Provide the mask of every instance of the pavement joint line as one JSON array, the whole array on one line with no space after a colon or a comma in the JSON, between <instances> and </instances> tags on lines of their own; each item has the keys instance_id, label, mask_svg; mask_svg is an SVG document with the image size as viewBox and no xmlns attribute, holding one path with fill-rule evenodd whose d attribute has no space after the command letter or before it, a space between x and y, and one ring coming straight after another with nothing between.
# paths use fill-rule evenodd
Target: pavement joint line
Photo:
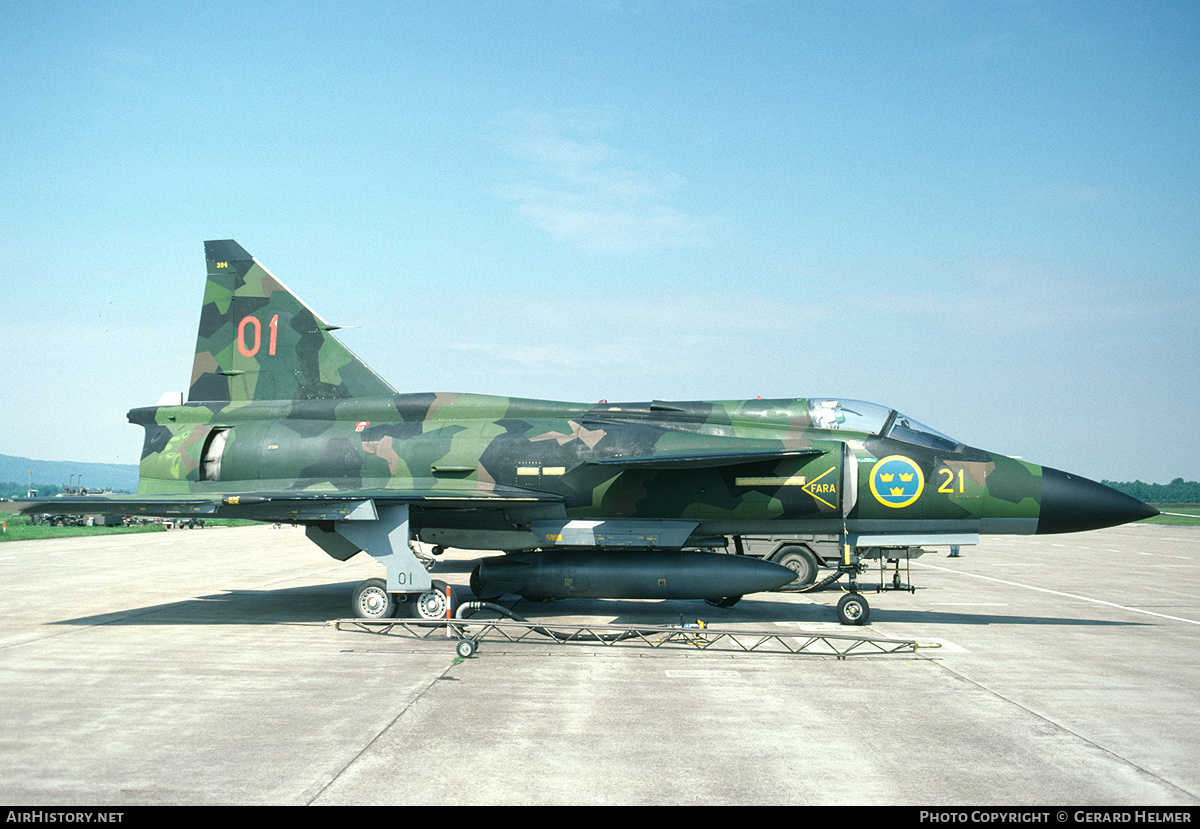
<instances>
[{"instance_id":1,"label":"pavement joint line","mask_svg":"<svg viewBox=\"0 0 1200 829\"><path fill-rule=\"evenodd\" d=\"M988 694L993 696L1064 733L1068 734L1120 763L1132 768L1170 788L1180 792L1191 798L1197 798L1197 793L1188 790L1157 773L1117 753L1071 728L1015 700L1004 694L961 673L938 659L935 663L948 672Z\"/></svg>"},{"instance_id":2,"label":"pavement joint line","mask_svg":"<svg viewBox=\"0 0 1200 829\"><path fill-rule=\"evenodd\" d=\"M1098 604L1122 610L1195 625L1200 625L1200 620L1189 619L1126 606L1120 604L1022 583L962 571L921 562L914 562L914 566L920 566L956 574L999 583L1007 585Z\"/></svg>"},{"instance_id":3,"label":"pavement joint line","mask_svg":"<svg viewBox=\"0 0 1200 829\"><path fill-rule=\"evenodd\" d=\"M355 753L353 757L339 768L330 774L325 782L315 787L316 791L306 801L305 805L311 805L348 770L352 767L420 701L457 663L457 659L450 663L439 673L418 693L385 725Z\"/></svg>"}]
</instances>

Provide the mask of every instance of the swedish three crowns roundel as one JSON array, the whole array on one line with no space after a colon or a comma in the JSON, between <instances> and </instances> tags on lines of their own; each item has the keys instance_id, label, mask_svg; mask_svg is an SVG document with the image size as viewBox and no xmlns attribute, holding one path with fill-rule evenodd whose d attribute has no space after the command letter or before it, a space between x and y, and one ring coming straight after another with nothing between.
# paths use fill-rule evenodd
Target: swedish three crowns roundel
<instances>
[{"instance_id":1,"label":"swedish three crowns roundel","mask_svg":"<svg viewBox=\"0 0 1200 829\"><path fill-rule=\"evenodd\" d=\"M870 489L876 500L885 506L893 508L902 508L913 504L923 492L924 480L923 473L914 461L904 456L894 455L879 460L872 469L870 477Z\"/></svg>"}]
</instances>

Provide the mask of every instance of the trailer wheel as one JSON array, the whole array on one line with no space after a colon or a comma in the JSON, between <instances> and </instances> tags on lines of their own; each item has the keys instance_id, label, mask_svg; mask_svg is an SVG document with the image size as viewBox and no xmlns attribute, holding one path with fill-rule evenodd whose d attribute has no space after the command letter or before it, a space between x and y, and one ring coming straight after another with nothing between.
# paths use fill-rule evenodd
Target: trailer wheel
<instances>
[{"instance_id":1,"label":"trailer wheel","mask_svg":"<svg viewBox=\"0 0 1200 829\"><path fill-rule=\"evenodd\" d=\"M815 555L805 547L797 546L785 546L772 556L772 560L796 572L796 578L792 585L801 587L810 585L815 582L819 566Z\"/></svg>"},{"instance_id":2,"label":"trailer wheel","mask_svg":"<svg viewBox=\"0 0 1200 829\"><path fill-rule=\"evenodd\" d=\"M840 623L844 625L865 625L870 615L870 608L866 599L861 595L854 593L850 593L843 596L837 604L837 613Z\"/></svg>"},{"instance_id":3,"label":"trailer wheel","mask_svg":"<svg viewBox=\"0 0 1200 829\"><path fill-rule=\"evenodd\" d=\"M458 642L456 646L457 655L463 658L468 658L472 656L476 650L477 646L475 641L470 639L463 639Z\"/></svg>"}]
</instances>

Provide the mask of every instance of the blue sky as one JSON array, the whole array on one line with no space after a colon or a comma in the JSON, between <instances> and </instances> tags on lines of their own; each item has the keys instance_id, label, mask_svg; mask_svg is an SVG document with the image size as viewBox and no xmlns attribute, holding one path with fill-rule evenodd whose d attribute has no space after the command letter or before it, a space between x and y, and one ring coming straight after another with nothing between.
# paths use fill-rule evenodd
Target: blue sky
<instances>
[{"instance_id":1,"label":"blue sky","mask_svg":"<svg viewBox=\"0 0 1200 829\"><path fill-rule=\"evenodd\" d=\"M1200 479L1200 274L1197 263L1200 216L1200 11L1194 3L904 2L771 2L752 0L561 0L557 2L167 3L5 3L0 88L9 126L0 136L0 303L8 334L0 394L0 453L62 460L136 463L142 435L123 415L188 383L204 277L203 240L233 237L331 322L351 326L341 338L400 391L460 391L579 401L839 396L884 402L963 441L1099 479Z\"/></svg>"}]
</instances>

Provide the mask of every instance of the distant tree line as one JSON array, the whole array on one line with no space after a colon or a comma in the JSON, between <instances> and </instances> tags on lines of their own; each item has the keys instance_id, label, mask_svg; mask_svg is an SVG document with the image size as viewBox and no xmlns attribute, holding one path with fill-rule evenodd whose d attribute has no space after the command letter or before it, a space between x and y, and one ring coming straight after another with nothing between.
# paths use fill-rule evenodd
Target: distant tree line
<instances>
[{"instance_id":1,"label":"distant tree line","mask_svg":"<svg viewBox=\"0 0 1200 829\"><path fill-rule=\"evenodd\" d=\"M6 499L26 497L30 486L26 483L11 482L0 482L0 498ZM40 498L53 496L62 491L60 486L53 485L34 485L34 497Z\"/></svg>"},{"instance_id":2,"label":"distant tree line","mask_svg":"<svg viewBox=\"0 0 1200 829\"><path fill-rule=\"evenodd\" d=\"M1101 482L1112 488L1148 503L1200 503L1200 481L1186 481L1180 476L1167 484L1144 483L1139 480L1131 483L1116 482L1105 480Z\"/></svg>"},{"instance_id":3,"label":"distant tree line","mask_svg":"<svg viewBox=\"0 0 1200 829\"><path fill-rule=\"evenodd\" d=\"M52 497L62 493L89 493L88 489L79 490L57 485L34 484L33 489L33 497L38 498ZM28 483L6 482L0 482L0 499L26 498L30 488ZM128 491L119 489L109 490L91 489L91 494L98 494L109 491L128 495Z\"/></svg>"}]
</instances>

